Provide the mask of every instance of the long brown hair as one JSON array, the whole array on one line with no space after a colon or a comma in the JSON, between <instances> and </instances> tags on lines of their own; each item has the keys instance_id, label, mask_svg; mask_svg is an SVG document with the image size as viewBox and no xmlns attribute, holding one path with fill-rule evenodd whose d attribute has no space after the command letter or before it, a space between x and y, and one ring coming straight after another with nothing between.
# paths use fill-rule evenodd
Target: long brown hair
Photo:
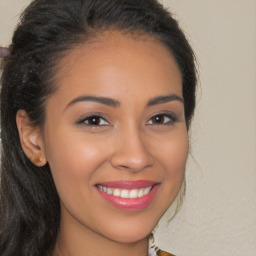
<instances>
[{"instance_id":1,"label":"long brown hair","mask_svg":"<svg viewBox=\"0 0 256 256\"><path fill-rule=\"evenodd\" d=\"M24 109L33 123L41 127L44 125L45 113L44 105L45 101L55 90L55 74L57 64L67 51L86 41L105 30L113 28L128 33L136 32L146 34L156 38L170 51L175 58L182 73L186 123L188 128L194 111L195 104L196 72L194 54L186 38L175 20L167 10L155 0L34 0L27 8L22 15L18 26L13 36L10 55L2 61L1 96L1 135L2 153L0 199L0 256L41 256L50 255L54 247L59 230L60 220L60 206L58 194L56 190L49 166L39 167L34 166L25 155L20 145L16 122L16 114L19 109Z\"/></svg>"}]
</instances>

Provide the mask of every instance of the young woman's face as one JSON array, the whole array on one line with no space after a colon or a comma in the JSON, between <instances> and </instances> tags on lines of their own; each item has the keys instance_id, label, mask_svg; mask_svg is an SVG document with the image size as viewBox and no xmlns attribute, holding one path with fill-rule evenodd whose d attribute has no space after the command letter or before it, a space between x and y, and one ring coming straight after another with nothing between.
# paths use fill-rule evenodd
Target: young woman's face
<instances>
[{"instance_id":1,"label":"young woman's face","mask_svg":"<svg viewBox=\"0 0 256 256\"><path fill-rule=\"evenodd\" d=\"M183 181L184 173L188 150L188 138L185 120L182 92L182 80L180 71L174 59L166 48L156 41L145 37L134 37L115 32L109 33L96 42L86 44L72 51L62 60L57 76L57 90L46 102L46 118L43 135L45 155L50 166L61 202L61 226L68 227L69 232L86 233L92 233L119 242L134 242L146 237L175 198Z\"/></svg>"}]
</instances>

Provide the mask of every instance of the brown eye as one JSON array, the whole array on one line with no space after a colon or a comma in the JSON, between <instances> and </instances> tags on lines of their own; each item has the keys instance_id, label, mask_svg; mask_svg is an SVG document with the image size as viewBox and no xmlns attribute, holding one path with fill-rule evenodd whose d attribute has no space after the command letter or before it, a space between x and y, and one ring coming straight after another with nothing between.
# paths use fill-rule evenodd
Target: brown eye
<instances>
[{"instance_id":1,"label":"brown eye","mask_svg":"<svg viewBox=\"0 0 256 256\"><path fill-rule=\"evenodd\" d=\"M171 124L176 121L176 118L169 114L159 114L154 116L148 121L149 126L150 125L166 125Z\"/></svg>"},{"instance_id":2,"label":"brown eye","mask_svg":"<svg viewBox=\"0 0 256 256\"><path fill-rule=\"evenodd\" d=\"M86 121L88 125L100 125L101 121L101 118L99 117L94 116L89 118L86 120Z\"/></svg>"},{"instance_id":3,"label":"brown eye","mask_svg":"<svg viewBox=\"0 0 256 256\"><path fill-rule=\"evenodd\" d=\"M152 118L152 123L155 124L163 124L165 121L165 116L163 115L157 115Z\"/></svg>"},{"instance_id":4,"label":"brown eye","mask_svg":"<svg viewBox=\"0 0 256 256\"><path fill-rule=\"evenodd\" d=\"M83 120L78 121L79 124L84 124L88 126L105 126L109 124L103 117L95 115L91 116L89 116L82 119Z\"/></svg>"}]
</instances>

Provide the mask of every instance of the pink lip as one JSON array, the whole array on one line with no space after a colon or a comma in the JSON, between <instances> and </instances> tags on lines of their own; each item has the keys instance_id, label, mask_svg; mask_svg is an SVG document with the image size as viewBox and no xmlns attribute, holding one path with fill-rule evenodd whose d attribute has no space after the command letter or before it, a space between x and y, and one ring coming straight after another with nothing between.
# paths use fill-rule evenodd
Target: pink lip
<instances>
[{"instance_id":1,"label":"pink lip","mask_svg":"<svg viewBox=\"0 0 256 256\"><path fill-rule=\"evenodd\" d=\"M150 192L146 195L142 197L138 198L123 198L112 195L105 193L96 187L100 195L107 201L117 208L128 211L138 211L143 209L150 205L158 189L160 184L155 182L147 181L134 181L136 182L128 181L116 181L114 182L109 182L101 183L100 185L113 188L130 189L134 189L145 188L150 186L154 186L153 187Z\"/></svg>"}]
</instances>

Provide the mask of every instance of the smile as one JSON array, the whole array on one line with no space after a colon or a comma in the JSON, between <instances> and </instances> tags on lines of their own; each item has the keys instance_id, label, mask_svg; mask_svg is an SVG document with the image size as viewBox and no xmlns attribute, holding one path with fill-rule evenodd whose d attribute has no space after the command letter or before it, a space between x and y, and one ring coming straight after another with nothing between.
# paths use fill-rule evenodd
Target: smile
<instances>
[{"instance_id":1,"label":"smile","mask_svg":"<svg viewBox=\"0 0 256 256\"><path fill-rule=\"evenodd\" d=\"M99 190L110 195L117 196L115 197L128 198L140 198L147 195L149 193L153 186L151 186L144 188L128 190L128 189L115 188L111 188L100 185L98 185Z\"/></svg>"},{"instance_id":2,"label":"smile","mask_svg":"<svg viewBox=\"0 0 256 256\"><path fill-rule=\"evenodd\" d=\"M107 182L95 185L100 195L103 199L117 208L128 211L137 211L142 210L150 205L154 198L160 185L159 183L148 181L118 181L114 182Z\"/></svg>"}]
</instances>

